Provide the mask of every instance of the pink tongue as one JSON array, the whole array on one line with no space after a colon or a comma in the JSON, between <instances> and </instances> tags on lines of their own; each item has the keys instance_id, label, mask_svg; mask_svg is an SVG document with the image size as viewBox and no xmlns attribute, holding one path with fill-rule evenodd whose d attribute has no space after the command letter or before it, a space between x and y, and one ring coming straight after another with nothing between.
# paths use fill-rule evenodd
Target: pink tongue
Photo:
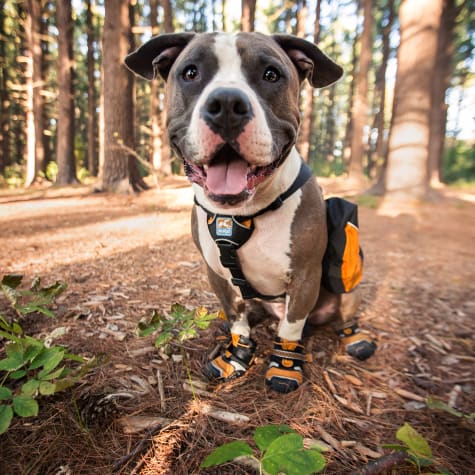
<instances>
[{"instance_id":1,"label":"pink tongue","mask_svg":"<svg viewBox=\"0 0 475 475\"><path fill-rule=\"evenodd\" d=\"M207 170L206 185L210 193L218 195L237 195L247 188L247 179L248 165L246 161L242 159L236 159L229 161L219 161L210 165Z\"/></svg>"}]
</instances>

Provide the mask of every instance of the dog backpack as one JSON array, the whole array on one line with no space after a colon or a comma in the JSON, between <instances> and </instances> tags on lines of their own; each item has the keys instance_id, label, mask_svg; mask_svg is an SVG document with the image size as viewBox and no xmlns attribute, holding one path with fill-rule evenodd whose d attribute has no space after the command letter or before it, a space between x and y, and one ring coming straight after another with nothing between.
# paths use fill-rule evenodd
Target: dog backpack
<instances>
[{"instance_id":1,"label":"dog backpack","mask_svg":"<svg viewBox=\"0 0 475 475\"><path fill-rule=\"evenodd\" d=\"M336 294L340 294L349 292L355 288L360 282L362 278L363 266L363 254L359 244L359 237L357 205L340 198L330 198L325 201L327 209L327 220L328 242L323 261L323 267L322 284L329 291Z\"/></svg>"}]
</instances>

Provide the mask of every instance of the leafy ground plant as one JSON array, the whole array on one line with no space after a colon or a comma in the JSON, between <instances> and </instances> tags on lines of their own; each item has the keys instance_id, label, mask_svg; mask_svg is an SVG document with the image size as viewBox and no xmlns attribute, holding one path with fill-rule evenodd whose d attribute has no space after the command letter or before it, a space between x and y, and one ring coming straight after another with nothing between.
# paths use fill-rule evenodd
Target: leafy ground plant
<instances>
[{"instance_id":1,"label":"leafy ground plant","mask_svg":"<svg viewBox=\"0 0 475 475\"><path fill-rule=\"evenodd\" d=\"M256 455L256 451L248 444L240 439L223 445L217 448L205 458L200 468L207 468L230 462L240 457L249 457L255 460L259 465L259 470L261 474L265 472L271 475L283 474L290 475L309 475L321 472L326 464L325 459L318 448L304 448L303 437L287 425L266 425L256 429L254 433L254 440L260 455Z\"/></svg>"},{"instance_id":2,"label":"leafy ground plant","mask_svg":"<svg viewBox=\"0 0 475 475\"><path fill-rule=\"evenodd\" d=\"M72 386L99 362L96 358L88 362L82 357L68 353L64 347L58 346L48 346L44 340L27 335L18 321L9 322L0 314L0 338L6 341L4 354L0 358L0 434L7 431L15 415L22 417L37 416L39 409L37 397L51 395ZM19 316L37 312L44 314L50 317L55 317L54 313L46 307L54 298L62 293L67 286L61 282L49 287L40 287L40 280L36 278L29 291L17 290L22 280L22 275L8 275L3 277L1 284L1 289ZM74 371L63 364L68 360L81 363Z\"/></svg>"},{"instance_id":3,"label":"leafy ground plant","mask_svg":"<svg viewBox=\"0 0 475 475\"><path fill-rule=\"evenodd\" d=\"M435 466L435 462L432 451L426 439L420 434L408 423L405 423L396 433L396 438L404 444L387 444L382 447L395 450L407 454L407 459L417 467L419 473L422 473L422 469L425 467L431 467ZM438 467L437 475L452 475L452 473L444 468Z\"/></svg>"},{"instance_id":4,"label":"leafy ground plant","mask_svg":"<svg viewBox=\"0 0 475 475\"><path fill-rule=\"evenodd\" d=\"M169 315L162 315L154 311L149 322L139 322L139 336L146 336L158 332L155 342L156 347L165 349L172 343L182 344L187 339L198 337L198 331L207 329L213 320L220 315L216 313L210 313L203 307L190 310L179 304L175 303L171 307Z\"/></svg>"}]
</instances>

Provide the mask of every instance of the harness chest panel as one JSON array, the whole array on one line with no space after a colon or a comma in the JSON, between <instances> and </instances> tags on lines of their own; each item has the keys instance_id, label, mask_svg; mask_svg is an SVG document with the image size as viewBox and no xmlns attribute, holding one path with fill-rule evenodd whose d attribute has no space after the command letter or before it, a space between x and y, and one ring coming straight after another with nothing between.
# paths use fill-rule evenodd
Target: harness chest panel
<instances>
[{"instance_id":1,"label":"harness chest panel","mask_svg":"<svg viewBox=\"0 0 475 475\"><path fill-rule=\"evenodd\" d=\"M219 259L223 267L227 268L230 272L232 277L231 281L233 285L239 288L243 299L259 298L265 300L274 300L285 296L285 294L275 295L265 295L257 291L249 282L244 275L237 251L249 240L255 228L254 221L255 218L265 213L279 209L285 201L304 185L310 177L311 172L308 166L302 161L298 175L290 187L269 205L263 209L249 216L235 216L213 213L205 208L195 199L195 203L203 209L207 215L207 225L210 236L219 250Z\"/></svg>"}]
</instances>

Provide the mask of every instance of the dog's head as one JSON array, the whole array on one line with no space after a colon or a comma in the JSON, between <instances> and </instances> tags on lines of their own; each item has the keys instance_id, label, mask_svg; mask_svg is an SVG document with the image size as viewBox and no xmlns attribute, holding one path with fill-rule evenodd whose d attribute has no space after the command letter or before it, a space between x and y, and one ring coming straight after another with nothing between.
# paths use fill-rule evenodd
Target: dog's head
<instances>
[{"instance_id":1,"label":"dog's head","mask_svg":"<svg viewBox=\"0 0 475 475\"><path fill-rule=\"evenodd\" d=\"M130 69L144 78L151 79L159 74L167 83L166 103L168 131L172 148L183 160L186 173L192 182L202 186L208 198L221 206L234 206L252 197L257 187L270 176L285 159L296 142L299 124L299 92L301 83L307 78L314 88L327 86L341 77L342 69L311 43L299 38L287 35L268 36L257 33L241 33L234 35L218 33L197 34L193 33L163 34L153 38L125 58L125 63Z\"/></svg>"}]
</instances>

